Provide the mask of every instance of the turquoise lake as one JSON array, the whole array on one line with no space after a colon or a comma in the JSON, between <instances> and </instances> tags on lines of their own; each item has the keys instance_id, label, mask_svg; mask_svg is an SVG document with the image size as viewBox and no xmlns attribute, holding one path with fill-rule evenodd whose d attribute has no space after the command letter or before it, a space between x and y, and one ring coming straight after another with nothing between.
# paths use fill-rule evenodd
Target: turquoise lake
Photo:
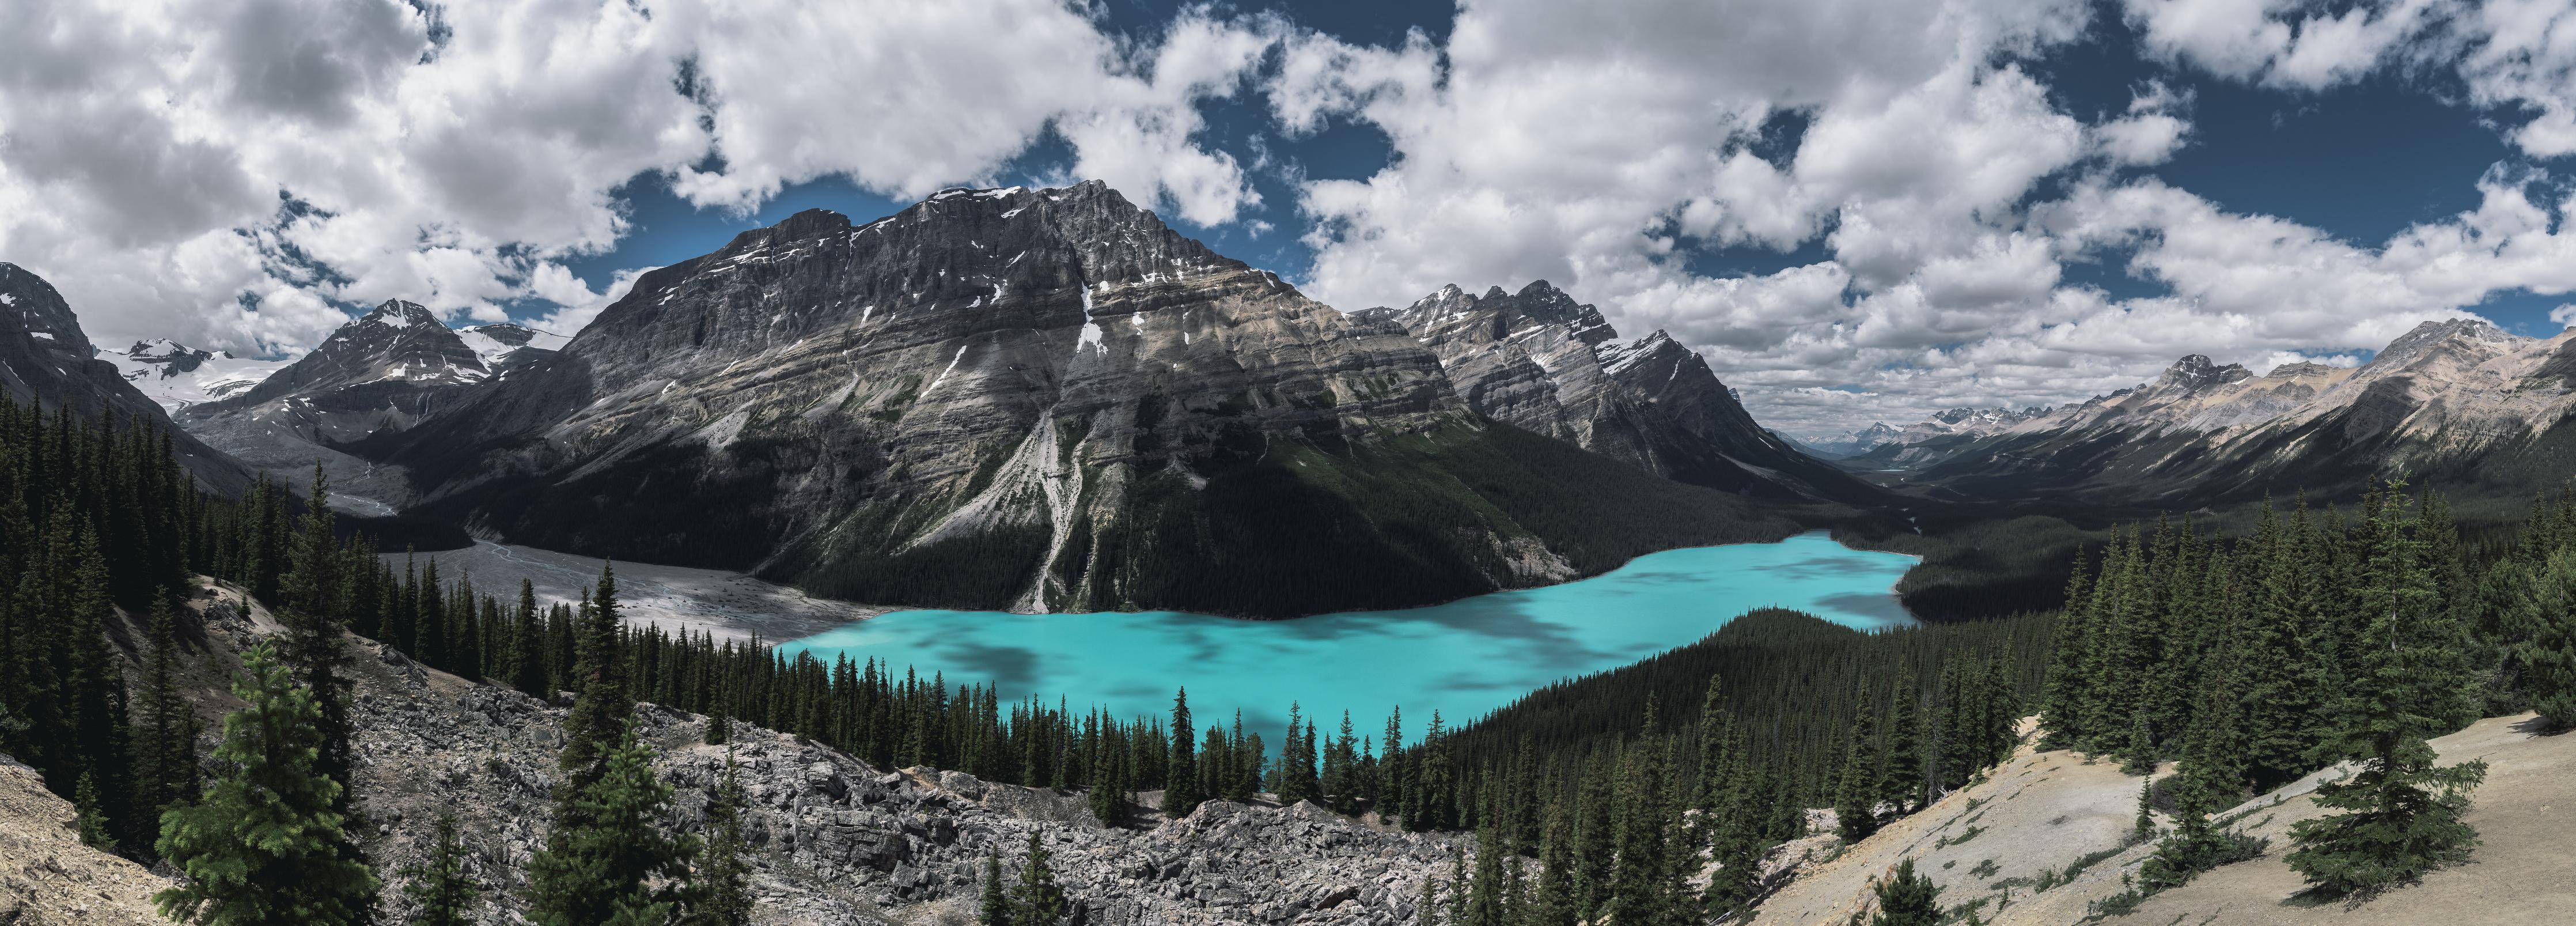
<instances>
[{"instance_id":1,"label":"turquoise lake","mask_svg":"<svg viewBox=\"0 0 2576 926\"><path fill-rule=\"evenodd\" d=\"M1122 717L1168 713L1175 686L1185 686L1198 725L1228 722L1239 708L1248 729L1277 744L1293 699L1329 733L1346 708L1363 736L1382 730L1390 707L1402 706L1407 735L1417 735L1436 709L1451 726L1476 718L1554 681L1617 667L1704 638L1735 616L1769 605L1803 610L1846 626L1870 630L1911 623L1892 588L1916 557L1848 549L1816 531L1776 543L1691 548L1648 554L1602 576L1543 588L1505 591L1424 608L1336 613L1282 621L1252 621L1169 611L1031 615L937 610L896 611L781 645L780 652L879 658L899 673L909 664L925 679L940 671L949 685L994 682L1005 700L1036 694L1050 703L1062 695L1077 713L1097 704Z\"/></svg>"}]
</instances>

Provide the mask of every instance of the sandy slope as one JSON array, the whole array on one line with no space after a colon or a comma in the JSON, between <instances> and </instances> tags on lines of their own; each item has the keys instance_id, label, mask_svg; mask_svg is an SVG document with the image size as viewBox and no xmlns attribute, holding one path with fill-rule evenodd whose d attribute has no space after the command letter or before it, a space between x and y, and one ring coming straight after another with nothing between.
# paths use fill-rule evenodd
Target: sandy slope
<instances>
[{"instance_id":1,"label":"sandy slope","mask_svg":"<svg viewBox=\"0 0 2576 926\"><path fill-rule=\"evenodd\" d=\"M164 924L149 899L156 892L173 884L127 860L81 845L74 829L75 811L71 804L45 790L40 777L32 770L0 755L0 923L43 926L79 924Z\"/></svg>"},{"instance_id":2,"label":"sandy slope","mask_svg":"<svg viewBox=\"0 0 2576 926\"><path fill-rule=\"evenodd\" d=\"M2131 915L2104 921L2150 925L2437 923L2452 925L2576 922L2576 836L2576 736L2538 736L2527 715L2489 719L2433 742L2447 763L2483 757L2492 767L2470 818L2485 840L2472 862L2360 904L2319 904L2297 898L2305 883L2283 861L2291 823L2321 813L2309 799L2318 775L2240 805L2241 829L2273 840L2265 856L2204 875L2188 886L2151 898ZM2114 764L2063 751L2033 752L2026 748L1989 777L1808 870L1763 905L1755 923L1840 924L1871 897L1870 884L1908 856L1941 887L1945 906L1971 904L1990 923L2059 925L2084 920L2095 902L2117 894L2153 847L2136 845L2084 868L2071 881L2037 892L2034 882L2042 872L2062 872L2088 855L2121 848L2134 818L2140 779L2119 774Z\"/></svg>"}]
</instances>

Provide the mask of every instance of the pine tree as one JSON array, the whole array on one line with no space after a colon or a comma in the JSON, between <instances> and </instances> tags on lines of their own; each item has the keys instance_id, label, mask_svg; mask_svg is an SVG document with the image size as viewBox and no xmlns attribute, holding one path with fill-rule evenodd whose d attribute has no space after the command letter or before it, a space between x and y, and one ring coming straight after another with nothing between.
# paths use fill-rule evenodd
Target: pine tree
<instances>
[{"instance_id":1,"label":"pine tree","mask_svg":"<svg viewBox=\"0 0 2576 926\"><path fill-rule=\"evenodd\" d=\"M557 808L545 846L527 864L531 880L530 919L542 926L597 926L667 922L679 913L684 897L682 885L702 845L694 834L674 839L661 831L658 822L669 814L672 789L653 775L650 748L637 739L630 721L623 721L598 776L584 783L559 785Z\"/></svg>"},{"instance_id":2,"label":"pine tree","mask_svg":"<svg viewBox=\"0 0 2576 926\"><path fill-rule=\"evenodd\" d=\"M2533 708L2554 728L2576 727L2576 547L2563 547L2530 564L2505 563L2498 568L2522 573L2503 622L2523 639L2516 652L2525 667L2533 697Z\"/></svg>"},{"instance_id":3,"label":"pine tree","mask_svg":"<svg viewBox=\"0 0 2576 926\"><path fill-rule=\"evenodd\" d=\"M353 685L351 663L333 598L340 583L337 571L339 547L330 510L328 480L317 462L310 487L310 508L288 546L289 570L279 581L285 629L283 656L295 668L299 681L310 691L320 711L323 744L314 768L341 784L333 807L351 829L362 827L355 799L354 721L351 716ZM355 838L344 838L339 848L346 859L364 865L368 861ZM373 901L365 905L362 915L373 918Z\"/></svg>"},{"instance_id":4,"label":"pine tree","mask_svg":"<svg viewBox=\"0 0 2576 926\"><path fill-rule=\"evenodd\" d=\"M179 689L176 619L167 599L156 595L150 621L150 648L145 658L144 687L136 708L133 749L138 793L135 804L140 816L155 828L162 812L174 805L192 802L199 796L198 719Z\"/></svg>"},{"instance_id":5,"label":"pine tree","mask_svg":"<svg viewBox=\"0 0 2576 926\"><path fill-rule=\"evenodd\" d=\"M1043 828L1032 829L1028 838L1026 862L1011 897L1012 923L1016 926L1057 926L1071 915L1070 903L1050 867L1051 852L1042 844Z\"/></svg>"},{"instance_id":6,"label":"pine tree","mask_svg":"<svg viewBox=\"0 0 2576 926\"><path fill-rule=\"evenodd\" d=\"M1917 874L1912 857L1900 862L1892 876L1873 885L1878 910L1870 922L1871 926L1938 926L1943 915L1937 898L1941 890L1928 876Z\"/></svg>"},{"instance_id":7,"label":"pine tree","mask_svg":"<svg viewBox=\"0 0 2576 926\"><path fill-rule=\"evenodd\" d=\"M315 768L322 746L321 711L310 691L298 686L265 643L244 652L244 674L232 690L249 705L225 719L225 740L213 757L229 771L214 781L201 801L165 812L156 851L190 876L188 883L154 896L163 913L175 919L211 924L305 923L331 926L359 921L371 904L377 888L376 876L363 864L345 856L341 814L334 811L341 785Z\"/></svg>"},{"instance_id":8,"label":"pine tree","mask_svg":"<svg viewBox=\"0 0 2576 926\"><path fill-rule=\"evenodd\" d=\"M1092 782L1088 796L1088 808L1104 826L1117 827L1125 821L1126 791L1129 779L1126 757L1119 751L1108 749L1093 769Z\"/></svg>"},{"instance_id":9,"label":"pine tree","mask_svg":"<svg viewBox=\"0 0 2576 926\"><path fill-rule=\"evenodd\" d=\"M710 837L704 865L700 868L694 888L700 896L692 922L715 926L746 926L751 921L752 903L749 880L749 846L743 834L742 819L745 803L732 754L728 751L723 777L705 812L705 828Z\"/></svg>"},{"instance_id":10,"label":"pine tree","mask_svg":"<svg viewBox=\"0 0 2576 926\"><path fill-rule=\"evenodd\" d=\"M1890 805L1893 816L1910 813L1924 802L1927 789L1923 759L1923 737L1921 715L1918 707L1919 691L1911 668L1900 668L1894 690L1885 757L1882 763L1882 797Z\"/></svg>"},{"instance_id":11,"label":"pine tree","mask_svg":"<svg viewBox=\"0 0 2576 926\"><path fill-rule=\"evenodd\" d=\"M78 780L75 792L76 832L81 842L92 848L112 853L118 850L117 840L110 831L110 825L102 806L94 776L84 772Z\"/></svg>"},{"instance_id":12,"label":"pine tree","mask_svg":"<svg viewBox=\"0 0 2576 926\"><path fill-rule=\"evenodd\" d=\"M1612 866L1617 848L1617 813L1614 801L1611 774L1614 762L1594 762L1583 780L1579 794L1574 850L1574 912L1577 919L1586 922L1595 921L1609 904L1614 871Z\"/></svg>"},{"instance_id":13,"label":"pine tree","mask_svg":"<svg viewBox=\"0 0 2576 926\"><path fill-rule=\"evenodd\" d=\"M979 926L1014 926L1013 912L1008 893L1002 879L1000 860L997 849L988 850L984 871L978 918Z\"/></svg>"},{"instance_id":14,"label":"pine tree","mask_svg":"<svg viewBox=\"0 0 2576 926\"><path fill-rule=\"evenodd\" d=\"M1858 707L1853 719L1852 736L1847 748L1834 800L1838 826L1845 843L1856 843L1875 833L1879 825L1876 808L1884 789L1881 783L1877 741L1874 729L1875 705L1864 688L1855 700Z\"/></svg>"},{"instance_id":15,"label":"pine tree","mask_svg":"<svg viewBox=\"0 0 2576 926\"><path fill-rule=\"evenodd\" d=\"M1563 802L1551 802L1547 810L1540 857L1540 870L1522 926L1573 926L1578 917L1573 815Z\"/></svg>"},{"instance_id":16,"label":"pine tree","mask_svg":"<svg viewBox=\"0 0 2576 926\"><path fill-rule=\"evenodd\" d=\"M575 793L605 772L607 755L630 722L634 704L627 691L623 655L619 652L620 612L612 564L605 564L595 591L582 615L575 674L579 685L574 705L564 721L567 742L559 757L559 765L567 774L567 793Z\"/></svg>"},{"instance_id":17,"label":"pine tree","mask_svg":"<svg viewBox=\"0 0 2576 926\"><path fill-rule=\"evenodd\" d=\"M2084 548L2079 547L2065 595L2065 603L2054 626L2050 659L2046 675L2042 726L2045 732L2042 749L2069 749L2087 738L2083 722L2084 706L2091 693L2082 657L2088 650L2088 635L2092 632L2091 571ZM1945 770L1944 779L1951 782L1964 781L1965 775L1951 776Z\"/></svg>"},{"instance_id":18,"label":"pine tree","mask_svg":"<svg viewBox=\"0 0 2576 926\"><path fill-rule=\"evenodd\" d=\"M506 678L509 684L523 694L541 698L549 696L543 636L532 582L523 578L517 607L514 612L512 642Z\"/></svg>"},{"instance_id":19,"label":"pine tree","mask_svg":"<svg viewBox=\"0 0 2576 926\"><path fill-rule=\"evenodd\" d=\"M2482 780L2487 766L2479 760L2441 768L2427 738L2447 731L2459 713L2467 676L2457 646L2457 636L2405 509L2402 483L2392 483L2371 515L2356 594L2366 623L2360 634L2355 683L2347 687L2338 711L2345 724L2319 747L2323 758L2357 760L2358 768L2351 776L2318 786L2315 803L2348 812L2294 823L2290 834L2299 847L2284 859L2315 887L2331 895L2351 895L2414 881L2431 868L2464 859L2477 842L2474 830L2463 821L2469 790Z\"/></svg>"},{"instance_id":20,"label":"pine tree","mask_svg":"<svg viewBox=\"0 0 2576 926\"><path fill-rule=\"evenodd\" d=\"M1166 782L1160 807L1168 819L1179 819L1194 811L1203 798L1198 790L1199 772L1196 765L1192 738L1195 730L1186 699L1186 688L1177 689L1171 712L1171 739L1165 774Z\"/></svg>"},{"instance_id":21,"label":"pine tree","mask_svg":"<svg viewBox=\"0 0 2576 926\"><path fill-rule=\"evenodd\" d=\"M1623 926L1660 926L1680 919L1681 867L1676 837L1678 808L1672 796L1664 742L1651 732L1656 729L1655 705L1650 697L1642 726L1647 733L1629 755L1619 818L1615 866L1611 876L1608 921Z\"/></svg>"},{"instance_id":22,"label":"pine tree","mask_svg":"<svg viewBox=\"0 0 2576 926\"><path fill-rule=\"evenodd\" d=\"M399 872L407 881L405 897L419 909L409 922L414 926L468 926L474 922L473 910L482 891L465 868L466 850L461 839L457 820L452 813L441 813L436 822L434 839L428 855L422 861Z\"/></svg>"},{"instance_id":23,"label":"pine tree","mask_svg":"<svg viewBox=\"0 0 2576 926\"><path fill-rule=\"evenodd\" d=\"M1497 836L1489 828L1478 831L1474 874L1465 893L1464 914L1457 920L1458 926L1510 926L1504 919L1502 853Z\"/></svg>"}]
</instances>

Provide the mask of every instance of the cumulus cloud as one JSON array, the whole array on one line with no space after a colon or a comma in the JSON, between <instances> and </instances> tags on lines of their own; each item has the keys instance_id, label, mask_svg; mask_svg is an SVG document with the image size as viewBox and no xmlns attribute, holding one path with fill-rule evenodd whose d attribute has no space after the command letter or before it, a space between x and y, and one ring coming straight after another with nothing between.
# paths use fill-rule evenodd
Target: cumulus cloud
<instances>
[{"instance_id":1,"label":"cumulus cloud","mask_svg":"<svg viewBox=\"0 0 2576 926\"><path fill-rule=\"evenodd\" d=\"M1009 171L1062 180L1097 177L1187 223L1267 233L1292 205L1314 259L1301 285L1343 308L1405 304L1445 283L1512 286L1545 277L1598 304L1631 336L1662 328L1704 353L1768 425L1815 435L1960 405L2046 405L2136 384L2186 352L2265 369L2298 358L2335 363L2501 290L2576 291L2567 187L2534 169L2501 167L2475 180L2479 204L2375 242L2349 241L2285 218L2237 213L2153 174L2196 139L2187 74L2306 93L2400 68L2450 73L2526 154L2576 154L2576 23L2562 7L2525 0L2367 0L2359 3L2031 0L1653 0L1592 7L1532 0L1468 0L1440 43L1418 30L1385 45L1357 44L1273 17L1191 5L1132 35L1093 7L1041 0L813 4L774 0L457 0L245 0L238 2L24 0L0 38L0 255L54 279L102 341L163 335L239 351L292 353L320 340L355 306L407 297L461 323L534 312L537 327L573 334L649 267L590 285L565 268L616 247L633 229L617 190L647 175L703 208L747 212L796 183L834 176L899 199ZM2103 27L2096 14L2121 17L2169 72L2108 113L2071 112L2036 62ZM1206 110L1233 100L1260 107L1277 138L1305 139L1337 123L1381 132L1394 155L1369 177L1309 181L1258 141L1239 153L1213 142ZM1721 248L1755 256L1752 272L1705 273L1696 258ZM1288 176L1295 203L1263 203L1249 172ZM2089 283L2105 271L2151 284L2152 296L2116 296ZM1067 153L1050 164L1020 160L1050 134Z\"/></svg>"},{"instance_id":2,"label":"cumulus cloud","mask_svg":"<svg viewBox=\"0 0 2576 926\"><path fill-rule=\"evenodd\" d=\"M2450 0L2367 0L2338 9L2294 0L2123 0L2124 11L2150 52L2202 67L2218 75L2296 89L2315 90L2356 79L2401 54L2409 40L2439 25L2455 4Z\"/></svg>"},{"instance_id":3,"label":"cumulus cloud","mask_svg":"<svg viewBox=\"0 0 2576 926\"><path fill-rule=\"evenodd\" d=\"M1205 226L1233 222L1260 203L1231 154L1202 145L1198 102L1231 94L1282 33L1277 24L1185 10L1157 43L1113 37L1083 11L1051 0L804 4L764 0L470 0L434 5L388 0L246 0L242 2L27 0L0 34L0 256L52 278L101 340L166 336L236 351L297 353L346 320L342 308L407 297L457 321L494 320L525 300L554 304L549 324L578 324L634 272L622 273L607 293L567 290L564 258L608 252L630 228L616 190L639 175L659 174L693 204L735 210L754 208L788 184L835 175L893 197L988 178L1052 127L1072 144L1075 171L1107 176L1135 197Z\"/></svg>"},{"instance_id":4,"label":"cumulus cloud","mask_svg":"<svg viewBox=\"0 0 2576 926\"><path fill-rule=\"evenodd\" d=\"M1337 305L1402 304L1444 283L1509 285L1543 276L1597 302L1631 335L1662 327L1701 350L1769 425L1820 435L1959 405L2048 405L2137 384L2187 352L2266 369L2294 359L2347 364L2427 318L2451 317L2502 288L2563 293L2576 284L2562 226L2572 203L2542 197L2542 178L2496 171L2478 182L2479 208L2417 225L2377 245L2351 243L2286 218L2236 213L2135 170L2165 162L2192 140L2191 95L2161 80L2140 84L2126 109L2091 123L2063 110L2023 62L2085 34L2089 5L2036 3L1835 3L1764 8L1758 28L1719 28L1704 17L1746 18L1708 4L1636 4L1604 9L1502 0L1465 4L1445 48L1415 36L1393 47L1359 47L1316 35L1291 40L1266 87L1277 123L1292 134L1344 119L1383 130L1398 156L1374 177L1304 183L1300 201L1316 256L1306 287ZM2442 3L2394 0L2319 11L2300 5L2138 0L2122 9L2153 55L2224 77L2305 92L2423 57L2451 11ZM1792 249L1821 244L1827 261L1727 278L1694 273L1686 254L1713 247ZM2070 265L2103 263L2166 292L2122 299L2070 280ZM1786 147L1755 143L1785 116L1803 127ZM1666 48L1667 36L1692 36L1697 46Z\"/></svg>"},{"instance_id":5,"label":"cumulus cloud","mask_svg":"<svg viewBox=\"0 0 2576 926\"><path fill-rule=\"evenodd\" d=\"M2177 93L2161 81L2152 81L2132 99L2125 116L2105 123L2095 129L2103 154L2121 164L2139 166L2163 163L2184 145L2191 128L2185 113L2192 101L2187 93Z\"/></svg>"}]
</instances>

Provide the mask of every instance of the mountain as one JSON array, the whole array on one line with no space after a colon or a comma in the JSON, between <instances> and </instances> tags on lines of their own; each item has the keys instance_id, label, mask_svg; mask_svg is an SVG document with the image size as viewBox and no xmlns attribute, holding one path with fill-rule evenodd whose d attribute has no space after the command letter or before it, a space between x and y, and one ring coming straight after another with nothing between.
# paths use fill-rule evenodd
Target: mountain
<instances>
[{"instance_id":1,"label":"mountain","mask_svg":"<svg viewBox=\"0 0 2576 926\"><path fill-rule=\"evenodd\" d=\"M249 389L182 409L176 415L182 426L247 463L301 484L319 461L340 493L383 503L399 498L405 487L375 470L371 462L343 452L345 445L378 434L407 428L492 375L484 360L455 332L419 304L390 299L358 319L345 324L311 352L283 366ZM371 513L382 513L377 506L361 506Z\"/></svg>"},{"instance_id":2,"label":"mountain","mask_svg":"<svg viewBox=\"0 0 2576 926\"><path fill-rule=\"evenodd\" d=\"M1624 344L1599 312L1541 279L1512 294L1496 286L1479 297L1452 284L1400 310L1381 307L1357 313L1362 321L1399 325L1434 354L1463 401L1476 412L1673 479L1746 495L1767 497L1857 499L1871 491L1760 427L1702 359L1661 330Z\"/></svg>"},{"instance_id":3,"label":"mountain","mask_svg":"<svg viewBox=\"0 0 2576 926\"><path fill-rule=\"evenodd\" d=\"M569 341L568 337L513 323L497 323L464 328L458 331L459 339L482 360L483 364L497 376L505 376L508 370L543 358L562 348Z\"/></svg>"},{"instance_id":4,"label":"mountain","mask_svg":"<svg viewBox=\"0 0 2576 926\"><path fill-rule=\"evenodd\" d=\"M15 264L0 262L0 390L16 403L35 402L47 410L67 406L85 417L111 413L123 424L139 420L170 431L181 461L205 487L220 494L236 495L249 485L249 475L240 465L175 426L161 405L125 377L117 364L100 358L70 306L47 281Z\"/></svg>"},{"instance_id":5,"label":"mountain","mask_svg":"<svg viewBox=\"0 0 2576 926\"><path fill-rule=\"evenodd\" d=\"M1867 427L1823 440L1791 441L1803 452L1821 459L1840 459L1861 455L1898 439L1902 432L1884 422L1874 422Z\"/></svg>"},{"instance_id":6,"label":"mountain","mask_svg":"<svg viewBox=\"0 0 2576 926\"><path fill-rule=\"evenodd\" d=\"M101 351L98 357L115 365L123 377L171 414L197 404L233 397L255 386L286 365L286 361L237 358L229 353L191 348L166 339L136 342L124 351Z\"/></svg>"},{"instance_id":7,"label":"mountain","mask_svg":"<svg viewBox=\"0 0 2576 926\"><path fill-rule=\"evenodd\" d=\"M2220 366L2201 354L2183 357L2156 380L2111 396L2058 408L1985 435L1904 448L1919 458L1908 478L1973 498L2064 496L2125 503L2242 501L2306 489L2333 495L2356 491L2374 479L2406 476L2419 485L2430 482L2457 496L2522 500L2565 479L2576 432L2567 422L2576 411L2576 339L2565 333L2546 339L2518 337L2476 318L2423 322L2356 370L2293 362L2258 375L2239 365Z\"/></svg>"},{"instance_id":8,"label":"mountain","mask_svg":"<svg viewBox=\"0 0 2576 926\"><path fill-rule=\"evenodd\" d=\"M744 568L827 595L879 602L1063 610L1156 607L1266 616L1429 602L1600 571L1643 551L1725 537L1778 536L1796 525L1731 497L1682 486L1473 413L1434 358L1397 324L1348 316L1170 229L1101 183L1054 189L945 190L890 217L855 227L841 214L812 209L645 276L559 351L464 392L454 408L355 448L407 470L415 511L546 548L675 564Z\"/></svg>"}]
</instances>

